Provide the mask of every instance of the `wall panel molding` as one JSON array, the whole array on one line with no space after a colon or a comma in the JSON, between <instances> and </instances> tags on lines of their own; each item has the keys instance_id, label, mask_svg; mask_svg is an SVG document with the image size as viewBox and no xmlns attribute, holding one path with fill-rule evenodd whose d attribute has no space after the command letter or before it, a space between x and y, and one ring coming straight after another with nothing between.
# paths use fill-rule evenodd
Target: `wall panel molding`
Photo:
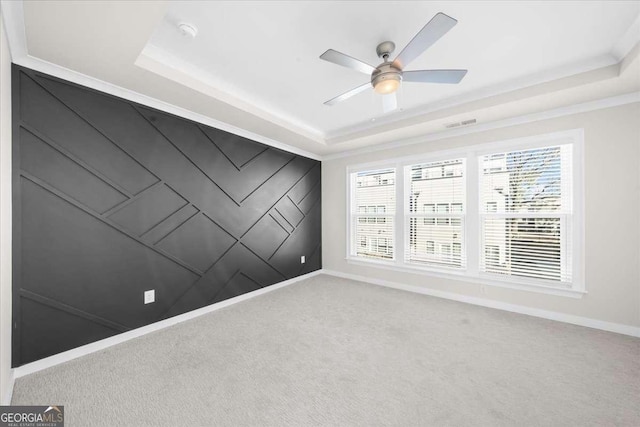
<instances>
[{"instance_id":1,"label":"wall panel molding","mask_svg":"<svg viewBox=\"0 0 640 427\"><path fill-rule=\"evenodd\" d=\"M34 71L13 65L14 120L14 217L19 219L14 230L14 253L21 253L14 265L14 315L13 366L18 366L278 283L321 268L320 162L285 151ZM156 303L143 305L143 292L152 288L156 290Z\"/></svg>"}]
</instances>

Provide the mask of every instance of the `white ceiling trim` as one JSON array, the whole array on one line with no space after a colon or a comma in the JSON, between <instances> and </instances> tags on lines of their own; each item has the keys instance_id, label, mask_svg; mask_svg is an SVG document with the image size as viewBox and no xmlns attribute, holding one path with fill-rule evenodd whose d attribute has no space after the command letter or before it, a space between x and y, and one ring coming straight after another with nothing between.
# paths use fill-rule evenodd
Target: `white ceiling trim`
<instances>
[{"instance_id":1,"label":"white ceiling trim","mask_svg":"<svg viewBox=\"0 0 640 427\"><path fill-rule=\"evenodd\" d=\"M173 71L168 73L162 70L151 70L179 83L200 91L219 100L244 109L255 115L287 129L305 136L315 141L332 145L344 142L349 142L368 133L374 132L382 126L404 128L407 121L420 121L424 115L486 98L505 94L513 91L618 64L638 39L637 28L638 18L609 51L603 51L596 57L520 77L501 83L476 89L411 109L400 110L371 119L370 118L339 128L321 130L312 125L308 121L295 116L295 111L288 112L281 106L279 111L270 104L270 100L256 98L254 94L244 92L228 82L219 78L203 68L197 68L191 63L161 48L148 44L141 56L149 56Z\"/></svg>"},{"instance_id":2,"label":"white ceiling trim","mask_svg":"<svg viewBox=\"0 0 640 427\"><path fill-rule=\"evenodd\" d=\"M214 98L255 115L263 119L322 144L325 143L324 135L318 130L301 122L270 105L265 105L241 90L213 77L211 74L180 59L163 49L152 44L147 44L134 64L139 67L169 79Z\"/></svg>"},{"instance_id":3,"label":"white ceiling trim","mask_svg":"<svg viewBox=\"0 0 640 427\"><path fill-rule=\"evenodd\" d=\"M26 56L27 54L26 35L24 23L24 16L23 1L0 0L0 7L2 10L3 21L8 40L10 53L15 63L15 58Z\"/></svg>"},{"instance_id":4,"label":"white ceiling trim","mask_svg":"<svg viewBox=\"0 0 640 427\"><path fill-rule=\"evenodd\" d=\"M273 112L273 107L264 107L249 96L237 96L238 90L230 87L226 87L226 83L215 81L205 70L198 70L160 48L148 44L137 60L136 65L229 104L325 145L332 145L348 141L350 136L384 125L407 119L418 119L424 115L471 102L503 94L517 90L618 64L620 61L614 51L580 63L535 74L446 99L414 110L401 112L376 118L375 122L369 121L332 131L324 135L318 130L287 116L286 114L269 112L266 108Z\"/></svg>"},{"instance_id":5,"label":"white ceiling trim","mask_svg":"<svg viewBox=\"0 0 640 427\"><path fill-rule=\"evenodd\" d=\"M470 134L517 125L581 113L623 105L640 102L640 91L630 93L549 110L470 126L463 128L458 128L444 131L434 134L370 146L323 156L322 160L325 161L368 153L435 141L448 138Z\"/></svg>"},{"instance_id":6,"label":"white ceiling trim","mask_svg":"<svg viewBox=\"0 0 640 427\"><path fill-rule=\"evenodd\" d=\"M579 63L543 72L480 89L436 102L420 108L409 111L403 114L390 115L377 118L374 123L369 121L340 129L327 134L326 143L330 145L348 141L350 136L380 126L402 120L413 119L430 113L514 91L564 78L617 64L619 60L611 53Z\"/></svg>"},{"instance_id":7,"label":"white ceiling trim","mask_svg":"<svg viewBox=\"0 0 640 427\"><path fill-rule=\"evenodd\" d=\"M269 146L317 160L322 160L320 155L280 142L209 117L139 93L95 78L37 58L27 55L20 58L13 58L13 62L19 65L72 82L83 86L152 108L216 128L249 139L262 143Z\"/></svg>"},{"instance_id":8,"label":"white ceiling trim","mask_svg":"<svg viewBox=\"0 0 640 427\"><path fill-rule=\"evenodd\" d=\"M263 136L237 127L229 124L148 96L46 61L30 56L27 49L23 4L22 0L18 1L1 0L2 14L8 38L13 63L75 83L102 92L181 117L223 130L267 145L316 160L322 160L320 155Z\"/></svg>"},{"instance_id":9,"label":"white ceiling trim","mask_svg":"<svg viewBox=\"0 0 640 427\"><path fill-rule=\"evenodd\" d=\"M95 78L28 55L24 22L23 0L12 1L8 0L0 0L4 22L14 63L76 83L84 86L182 117L224 130L265 144L277 148L317 160L328 160L408 145L438 140L451 137L553 118L632 103L640 101L640 91L627 94L531 114L524 115L462 128L448 130L429 135L409 138L397 141L324 155L304 150L254 133L215 119ZM618 63L619 52L630 52L629 44L632 49L639 37L637 33L640 28L640 20L638 18L616 45L610 55L605 55L584 66L598 68L595 64L599 61L604 64ZM466 102L471 100L465 96Z\"/></svg>"},{"instance_id":10,"label":"white ceiling trim","mask_svg":"<svg viewBox=\"0 0 640 427\"><path fill-rule=\"evenodd\" d=\"M640 42L640 14L619 40L615 43L611 53L615 56L618 61L622 61L629 53L634 46Z\"/></svg>"}]
</instances>

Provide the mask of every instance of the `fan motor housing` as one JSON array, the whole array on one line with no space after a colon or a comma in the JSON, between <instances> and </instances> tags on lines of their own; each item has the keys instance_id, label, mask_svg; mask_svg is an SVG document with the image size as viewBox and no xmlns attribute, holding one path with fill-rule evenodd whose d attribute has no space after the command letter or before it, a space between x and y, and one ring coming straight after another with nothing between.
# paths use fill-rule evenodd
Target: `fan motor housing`
<instances>
[{"instance_id":1,"label":"fan motor housing","mask_svg":"<svg viewBox=\"0 0 640 427\"><path fill-rule=\"evenodd\" d=\"M377 67L373 72L371 76L371 84L375 89L376 85L386 80L396 80L400 82L402 79L402 70L396 67L390 62L384 62Z\"/></svg>"}]
</instances>

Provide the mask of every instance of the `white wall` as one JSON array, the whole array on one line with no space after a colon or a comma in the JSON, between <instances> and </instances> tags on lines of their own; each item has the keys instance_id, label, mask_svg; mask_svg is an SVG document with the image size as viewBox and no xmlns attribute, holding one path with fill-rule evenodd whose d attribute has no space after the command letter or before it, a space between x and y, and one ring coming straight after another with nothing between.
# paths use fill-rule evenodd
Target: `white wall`
<instances>
[{"instance_id":1,"label":"white wall","mask_svg":"<svg viewBox=\"0 0 640 427\"><path fill-rule=\"evenodd\" d=\"M11 243L12 226L11 209L11 75L11 58L3 21L0 15L0 36L1 40L0 51L0 404L7 404L12 388L11 351L11 277L12 272Z\"/></svg>"},{"instance_id":2,"label":"white wall","mask_svg":"<svg viewBox=\"0 0 640 427\"><path fill-rule=\"evenodd\" d=\"M502 302L636 327L640 327L640 241L640 193L638 189L640 169L640 102L626 105L440 140L324 161L322 179L323 217L323 268L360 276ZM484 294L478 284L350 264L346 260L346 166L476 144L548 133L584 127L585 137L585 266L587 295L580 299L488 286Z\"/></svg>"}]
</instances>

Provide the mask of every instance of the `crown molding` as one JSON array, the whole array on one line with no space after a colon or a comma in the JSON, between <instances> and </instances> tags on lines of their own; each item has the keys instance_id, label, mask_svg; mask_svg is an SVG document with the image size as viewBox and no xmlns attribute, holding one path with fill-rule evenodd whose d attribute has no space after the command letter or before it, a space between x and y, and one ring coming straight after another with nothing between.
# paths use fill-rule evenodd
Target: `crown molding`
<instances>
[{"instance_id":1,"label":"crown molding","mask_svg":"<svg viewBox=\"0 0 640 427\"><path fill-rule=\"evenodd\" d=\"M243 129L230 124L157 99L113 84L38 58L33 57L28 54L24 21L23 0L17 1L1 0L2 14L8 38L13 63L81 85L102 92L184 118L191 120L262 143L269 146L316 160L321 160L321 156L315 153L304 150Z\"/></svg>"},{"instance_id":2,"label":"crown molding","mask_svg":"<svg viewBox=\"0 0 640 427\"><path fill-rule=\"evenodd\" d=\"M636 45L640 42L640 15L638 15L632 24L625 32L619 40L614 44L611 54L620 62L625 58L634 47Z\"/></svg>"},{"instance_id":3,"label":"crown molding","mask_svg":"<svg viewBox=\"0 0 640 427\"><path fill-rule=\"evenodd\" d=\"M286 114L275 107L253 97L249 94L218 79L210 73L183 60L162 48L149 43L145 47L136 60L135 65L148 71L161 76L214 98L240 109L321 144L326 144L322 132Z\"/></svg>"},{"instance_id":4,"label":"crown molding","mask_svg":"<svg viewBox=\"0 0 640 427\"><path fill-rule=\"evenodd\" d=\"M2 17L9 45L9 48L13 62L17 58L23 57L27 55L26 35L24 23L24 12L22 0L18 1L0 0L0 6L2 13Z\"/></svg>"},{"instance_id":5,"label":"crown molding","mask_svg":"<svg viewBox=\"0 0 640 427\"><path fill-rule=\"evenodd\" d=\"M408 145L431 141L551 118L615 106L638 101L637 92L536 113L524 115L416 137L323 155L329 144L337 145L348 140L346 136L339 136L338 131L328 134L327 138L319 137L317 131L303 124L286 124L288 119L266 112L262 116L255 112L261 108L254 105L243 109L267 121L318 142L318 150L313 152L301 149L195 112L66 68L29 55L25 32L23 0L0 0L0 4L13 62L19 65L45 73L103 92L235 134L280 149L317 160L328 160ZM397 121L415 118L425 114L526 87L583 72L618 64L625 60L640 38L640 15L623 35L610 52L588 61L558 70L554 70L510 82L506 84L477 90L472 93L441 101L401 116L391 116L376 120L375 127ZM348 128L348 135L373 129L373 125L359 124ZM139 59L148 60L152 58L141 55ZM220 91L219 89L210 85L211 90Z\"/></svg>"},{"instance_id":6,"label":"crown molding","mask_svg":"<svg viewBox=\"0 0 640 427\"><path fill-rule=\"evenodd\" d=\"M218 120L140 93L113 84L37 58L28 55L21 58L14 58L13 63L44 73L108 94L152 108L209 126L289 152L316 160L321 160L321 155L287 144L272 139Z\"/></svg>"},{"instance_id":7,"label":"crown molding","mask_svg":"<svg viewBox=\"0 0 640 427\"><path fill-rule=\"evenodd\" d=\"M403 114L392 114L378 118L377 117L373 125L370 121L360 123L333 131L327 133L326 144L335 145L364 135L360 134L367 131L373 131L377 128L397 122L407 120L420 121L421 116L446 109L508 93L565 78L619 64L618 60L611 54L606 54L576 64L572 64L568 66L545 71L491 86L485 87L438 101L425 106L410 110Z\"/></svg>"},{"instance_id":8,"label":"crown molding","mask_svg":"<svg viewBox=\"0 0 640 427\"><path fill-rule=\"evenodd\" d=\"M402 140L370 146L324 155L322 159L324 161L353 156L361 154L398 148L406 146L430 142L470 134L477 133L512 126L576 114L623 105L640 102L640 91L625 94L558 108L535 113L529 114L483 123L462 128L458 128L424 136L414 137Z\"/></svg>"}]
</instances>

